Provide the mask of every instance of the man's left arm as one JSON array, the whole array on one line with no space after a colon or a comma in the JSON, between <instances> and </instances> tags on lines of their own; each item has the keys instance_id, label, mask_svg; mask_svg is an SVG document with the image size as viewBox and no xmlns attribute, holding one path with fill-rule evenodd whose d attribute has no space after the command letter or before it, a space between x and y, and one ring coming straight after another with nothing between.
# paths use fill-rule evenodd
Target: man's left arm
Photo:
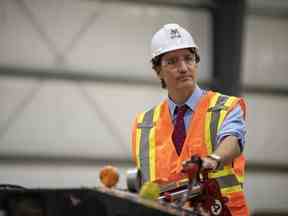
<instances>
[{"instance_id":1,"label":"man's left arm","mask_svg":"<svg viewBox=\"0 0 288 216\"><path fill-rule=\"evenodd\" d=\"M242 153L245 143L246 127L244 119L244 115L240 105L237 105L226 117L221 126L219 131L217 135L217 141L218 145L216 149L211 156L203 158L203 167L210 169L216 169L220 162L222 164L229 164L237 157Z\"/></svg>"}]
</instances>

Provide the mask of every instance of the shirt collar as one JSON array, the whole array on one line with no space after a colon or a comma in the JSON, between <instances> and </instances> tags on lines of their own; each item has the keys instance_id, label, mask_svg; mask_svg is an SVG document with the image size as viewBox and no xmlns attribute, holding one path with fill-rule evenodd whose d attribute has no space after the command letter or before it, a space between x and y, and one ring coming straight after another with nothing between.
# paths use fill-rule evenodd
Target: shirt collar
<instances>
[{"instance_id":1,"label":"shirt collar","mask_svg":"<svg viewBox=\"0 0 288 216\"><path fill-rule=\"evenodd\" d=\"M198 103L203 93L203 91L197 84L195 88L195 89L192 94L187 100L184 104L185 104L193 111L195 111L196 106ZM172 115L172 117L174 113L177 105L169 96L168 98L168 104L170 112Z\"/></svg>"}]
</instances>

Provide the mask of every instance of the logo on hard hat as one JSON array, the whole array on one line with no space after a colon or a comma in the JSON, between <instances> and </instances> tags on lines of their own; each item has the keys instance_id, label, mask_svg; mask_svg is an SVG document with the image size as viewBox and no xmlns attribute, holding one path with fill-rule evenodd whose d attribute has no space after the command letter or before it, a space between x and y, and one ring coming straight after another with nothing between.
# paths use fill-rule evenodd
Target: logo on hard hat
<instances>
[{"instance_id":1,"label":"logo on hard hat","mask_svg":"<svg viewBox=\"0 0 288 216\"><path fill-rule=\"evenodd\" d=\"M170 32L170 38L172 39L177 38L181 38L181 34L179 33L178 29L171 29Z\"/></svg>"}]
</instances>

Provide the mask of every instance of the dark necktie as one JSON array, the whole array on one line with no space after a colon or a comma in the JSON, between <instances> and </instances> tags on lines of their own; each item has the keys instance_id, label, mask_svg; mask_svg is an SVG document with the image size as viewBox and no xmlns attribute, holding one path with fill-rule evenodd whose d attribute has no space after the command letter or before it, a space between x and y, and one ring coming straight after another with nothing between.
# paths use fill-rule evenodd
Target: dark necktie
<instances>
[{"instance_id":1,"label":"dark necktie","mask_svg":"<svg viewBox=\"0 0 288 216\"><path fill-rule=\"evenodd\" d=\"M178 155L180 155L182 148L184 142L186 137L186 132L184 120L184 115L188 108L186 105L182 105L184 106L176 107L176 115L177 113L176 121L172 135L172 139L176 149Z\"/></svg>"}]
</instances>

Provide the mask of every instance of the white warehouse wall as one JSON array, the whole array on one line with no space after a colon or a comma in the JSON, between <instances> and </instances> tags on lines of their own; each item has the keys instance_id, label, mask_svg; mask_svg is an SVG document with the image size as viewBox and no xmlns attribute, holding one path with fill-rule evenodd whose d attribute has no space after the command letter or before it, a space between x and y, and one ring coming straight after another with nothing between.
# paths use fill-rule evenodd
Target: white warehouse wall
<instances>
[{"instance_id":1,"label":"white warehouse wall","mask_svg":"<svg viewBox=\"0 0 288 216\"><path fill-rule=\"evenodd\" d=\"M95 1L64 0L42 1L27 0L23 1L1 0L0 5L0 67L48 69L55 72L65 70L81 73L82 71L106 76L141 77L147 79L155 79L155 75L149 67L149 45L152 33L165 23L176 22L183 25L192 32L200 48L201 56L199 75L200 81L211 80L211 64L212 46L211 18L208 12L176 8L122 3L106 3ZM131 122L136 113L146 109L165 97L165 92L156 86L129 85L100 82L80 82L15 78L0 76L0 155L68 156L66 157L130 159L130 134ZM246 21L243 61L243 79L245 84L287 87L288 80L287 65L288 18L268 18L249 16ZM248 133L245 151L248 162L287 164L287 141L286 130L288 101L288 97L244 94L248 107ZM74 187L99 185L98 173L100 165L54 164L7 163L0 164L0 183L19 184L28 187ZM287 184L288 174L252 173L248 171L246 186L248 200L252 211L266 208L287 211L288 193ZM125 188L125 171L130 165L113 164L119 168L121 175L119 187Z\"/></svg>"}]
</instances>

